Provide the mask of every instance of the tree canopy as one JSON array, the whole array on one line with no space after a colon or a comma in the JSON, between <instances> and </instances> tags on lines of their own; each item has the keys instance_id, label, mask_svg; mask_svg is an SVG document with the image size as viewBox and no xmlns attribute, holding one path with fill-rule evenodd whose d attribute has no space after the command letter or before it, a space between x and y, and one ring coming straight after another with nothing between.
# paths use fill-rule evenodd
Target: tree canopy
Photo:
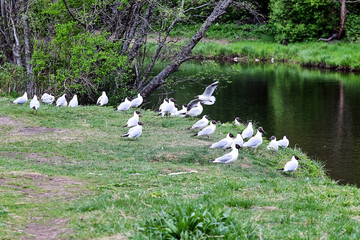
<instances>
[{"instance_id":1,"label":"tree canopy","mask_svg":"<svg viewBox=\"0 0 360 240\"><path fill-rule=\"evenodd\" d=\"M267 34L279 42L295 42L328 37L335 32L343 31L346 40L357 41L360 35L360 13L358 1L312 0L307 1L295 0L248 0L244 1L234 0L206 0L173 0L169 1L163 0L63 0L59 1L41 0L1 0L0 35L0 65L3 70L0 74L0 89L6 92L27 90L29 94L48 92L59 93L65 92L72 93L76 92L87 101L94 101L99 91L109 91L115 102L134 92L141 92L145 95L149 95L161 85L185 61L192 58L192 50L215 21L221 21L222 25L216 25L226 29L226 24L244 24L269 25ZM172 41L171 32L180 25L197 25L201 26L189 41L180 48L173 50L169 48ZM153 67L165 51L172 62L156 76L152 76ZM345 5L346 15L343 14Z\"/></svg>"}]
</instances>

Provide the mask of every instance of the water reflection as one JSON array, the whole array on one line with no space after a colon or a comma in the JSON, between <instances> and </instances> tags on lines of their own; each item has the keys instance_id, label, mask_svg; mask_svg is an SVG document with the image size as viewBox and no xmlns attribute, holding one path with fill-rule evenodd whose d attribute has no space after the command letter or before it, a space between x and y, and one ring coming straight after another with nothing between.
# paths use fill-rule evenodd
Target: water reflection
<instances>
[{"instance_id":1,"label":"water reflection","mask_svg":"<svg viewBox=\"0 0 360 240\"><path fill-rule=\"evenodd\" d=\"M225 76L230 81L221 81L215 93L217 101L213 106L204 106L204 112L213 118L224 122L233 120L237 115L245 121L252 118L258 126L262 126L268 134L267 138L274 134L278 139L284 135L289 136L291 146L297 146L313 158L323 161L331 177L343 183L360 184L360 130L357 124L360 116L360 76L353 74L332 73L305 69L292 65L262 65L258 64L238 65L189 63L182 66L181 70L175 75L179 77L191 76L211 71L208 78L201 82L190 82L177 87L175 93L170 95L178 100L179 105L189 102L196 95L201 94L205 86L216 80L218 76ZM157 102L158 97L154 96L151 101Z\"/></svg>"}]
</instances>

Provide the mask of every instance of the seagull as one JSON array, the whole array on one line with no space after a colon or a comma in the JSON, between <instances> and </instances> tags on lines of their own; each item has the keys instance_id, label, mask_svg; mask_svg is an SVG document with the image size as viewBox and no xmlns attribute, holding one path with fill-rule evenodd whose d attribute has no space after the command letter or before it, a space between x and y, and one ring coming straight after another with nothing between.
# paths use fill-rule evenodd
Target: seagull
<instances>
[{"instance_id":1,"label":"seagull","mask_svg":"<svg viewBox=\"0 0 360 240\"><path fill-rule=\"evenodd\" d=\"M241 148L243 146L244 142L242 137L240 133L239 132L234 140L234 143L239 145Z\"/></svg>"},{"instance_id":2,"label":"seagull","mask_svg":"<svg viewBox=\"0 0 360 240\"><path fill-rule=\"evenodd\" d=\"M168 104L169 104L169 100L170 99L166 98L162 101L164 102L159 106L159 112L161 112L164 107Z\"/></svg>"},{"instance_id":3,"label":"seagull","mask_svg":"<svg viewBox=\"0 0 360 240\"><path fill-rule=\"evenodd\" d=\"M209 139L209 136L215 132L216 128L216 121L212 120L214 121L211 121L209 126L206 127L193 136L207 136Z\"/></svg>"},{"instance_id":4,"label":"seagull","mask_svg":"<svg viewBox=\"0 0 360 240\"><path fill-rule=\"evenodd\" d=\"M33 98L30 102L30 108L34 110L37 110L40 106L40 102L38 100L36 95L35 94Z\"/></svg>"},{"instance_id":5,"label":"seagull","mask_svg":"<svg viewBox=\"0 0 360 240\"><path fill-rule=\"evenodd\" d=\"M227 138L222 139L219 141L211 145L210 148L229 149L227 148L230 148L232 146L234 139L233 140L234 136L232 133L228 133L226 137Z\"/></svg>"},{"instance_id":6,"label":"seagull","mask_svg":"<svg viewBox=\"0 0 360 240\"><path fill-rule=\"evenodd\" d=\"M161 108L161 113L159 115L163 116L168 115L175 114L176 110L175 104L176 100L173 98L168 99L168 102L165 103Z\"/></svg>"},{"instance_id":7,"label":"seagull","mask_svg":"<svg viewBox=\"0 0 360 240\"><path fill-rule=\"evenodd\" d=\"M209 161L211 162L220 163L229 164L237 160L238 156L238 150L240 147L240 146L236 144L232 144L231 149L232 147L232 151L231 152L224 155L215 159Z\"/></svg>"},{"instance_id":8,"label":"seagull","mask_svg":"<svg viewBox=\"0 0 360 240\"><path fill-rule=\"evenodd\" d=\"M129 129L127 133L124 134L120 137L136 138L138 138L142 133L142 129L143 123L139 121L136 126L133 127Z\"/></svg>"},{"instance_id":9,"label":"seagull","mask_svg":"<svg viewBox=\"0 0 360 240\"><path fill-rule=\"evenodd\" d=\"M213 105L217 99L213 96L212 95L216 88L219 82L217 81L208 86L206 88L202 95L198 95L194 97L199 100L204 104L207 105Z\"/></svg>"},{"instance_id":10,"label":"seagull","mask_svg":"<svg viewBox=\"0 0 360 240\"><path fill-rule=\"evenodd\" d=\"M243 147L247 147L256 148L263 142L262 135L262 134L264 131L262 127L260 127L259 126L258 131L255 136L251 137L248 141L243 144Z\"/></svg>"},{"instance_id":11,"label":"seagull","mask_svg":"<svg viewBox=\"0 0 360 240\"><path fill-rule=\"evenodd\" d=\"M189 110L189 107L187 112L186 114L190 116L195 117L199 116L202 112L203 110L202 103L199 101L198 100L196 107L194 107Z\"/></svg>"},{"instance_id":12,"label":"seagull","mask_svg":"<svg viewBox=\"0 0 360 240\"><path fill-rule=\"evenodd\" d=\"M279 147L287 148L289 144L289 141L286 135L285 137L284 135L283 139L282 139L278 141L277 142Z\"/></svg>"},{"instance_id":13,"label":"seagull","mask_svg":"<svg viewBox=\"0 0 360 240\"><path fill-rule=\"evenodd\" d=\"M65 94L62 95L62 96L58 98L56 102L56 106L67 106L67 101L65 96L67 95Z\"/></svg>"},{"instance_id":14,"label":"seagull","mask_svg":"<svg viewBox=\"0 0 360 240\"><path fill-rule=\"evenodd\" d=\"M131 103L127 97L126 97L124 101L125 102L120 103L120 105L114 110L117 111L128 111L126 110L130 109Z\"/></svg>"},{"instance_id":15,"label":"seagull","mask_svg":"<svg viewBox=\"0 0 360 240\"><path fill-rule=\"evenodd\" d=\"M108 98L104 90L102 93L102 94L98 99L96 105L101 106L106 105L108 102Z\"/></svg>"},{"instance_id":16,"label":"seagull","mask_svg":"<svg viewBox=\"0 0 360 240\"><path fill-rule=\"evenodd\" d=\"M143 98L140 93L139 93L136 98L135 97L132 101L131 99L130 107L132 108L136 108L140 106L143 102Z\"/></svg>"},{"instance_id":17,"label":"seagull","mask_svg":"<svg viewBox=\"0 0 360 240\"><path fill-rule=\"evenodd\" d=\"M208 127L209 121L209 117L206 115L205 115L201 118L203 119L198 120L195 124L188 128L187 127L188 131L190 129L202 129L206 127L207 125Z\"/></svg>"},{"instance_id":18,"label":"seagull","mask_svg":"<svg viewBox=\"0 0 360 240\"><path fill-rule=\"evenodd\" d=\"M182 107L182 109L175 112L173 115L181 117L185 117L186 115L187 110L187 106L185 103Z\"/></svg>"},{"instance_id":19,"label":"seagull","mask_svg":"<svg viewBox=\"0 0 360 240\"><path fill-rule=\"evenodd\" d=\"M295 155L291 158L292 159L285 164L284 168L280 169L278 169L278 170L286 172L292 172L296 170L298 166L298 163L299 157Z\"/></svg>"},{"instance_id":20,"label":"seagull","mask_svg":"<svg viewBox=\"0 0 360 240\"><path fill-rule=\"evenodd\" d=\"M241 126L242 125L241 120L239 117L236 117L234 121L236 127L237 126Z\"/></svg>"},{"instance_id":21,"label":"seagull","mask_svg":"<svg viewBox=\"0 0 360 240\"><path fill-rule=\"evenodd\" d=\"M279 146L277 140L276 142L276 138L277 137L273 136L270 138L271 140L267 147L268 150L277 151Z\"/></svg>"},{"instance_id":22,"label":"seagull","mask_svg":"<svg viewBox=\"0 0 360 240\"><path fill-rule=\"evenodd\" d=\"M54 96L50 94L44 93L41 97L41 101L44 103L48 104L52 104L54 102L55 98Z\"/></svg>"},{"instance_id":23,"label":"seagull","mask_svg":"<svg viewBox=\"0 0 360 240\"><path fill-rule=\"evenodd\" d=\"M134 111L134 113L133 118L132 116L129 120L128 118L127 124L122 127L133 127L137 125L139 121L139 116L140 112L138 111Z\"/></svg>"},{"instance_id":24,"label":"seagull","mask_svg":"<svg viewBox=\"0 0 360 240\"><path fill-rule=\"evenodd\" d=\"M78 101L77 94L75 94L69 103L69 105L67 106L72 107L77 107L78 105Z\"/></svg>"},{"instance_id":25,"label":"seagull","mask_svg":"<svg viewBox=\"0 0 360 240\"><path fill-rule=\"evenodd\" d=\"M247 127L243 130L242 134L242 138L244 139L252 137L252 136L254 132L252 125L252 121L250 120L249 119Z\"/></svg>"},{"instance_id":26,"label":"seagull","mask_svg":"<svg viewBox=\"0 0 360 240\"><path fill-rule=\"evenodd\" d=\"M23 104L27 102L28 101L27 92L26 92L22 95L24 96L19 97L13 101L13 103L18 104Z\"/></svg>"}]
</instances>

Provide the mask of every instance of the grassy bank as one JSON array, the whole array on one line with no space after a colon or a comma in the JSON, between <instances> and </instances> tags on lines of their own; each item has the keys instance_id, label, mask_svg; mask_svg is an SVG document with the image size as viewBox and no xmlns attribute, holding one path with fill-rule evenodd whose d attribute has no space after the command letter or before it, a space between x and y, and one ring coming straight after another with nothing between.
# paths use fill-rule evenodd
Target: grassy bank
<instances>
[{"instance_id":1,"label":"grassy bank","mask_svg":"<svg viewBox=\"0 0 360 240\"><path fill-rule=\"evenodd\" d=\"M7 97L0 99L0 128L1 132L0 153L0 239L20 239L25 236L44 234L58 238L93 239L163 239L172 236L176 239L198 239L202 238L213 239L360 239L359 208L360 189L350 186L340 186L326 177L319 164L309 159L298 149L287 149L273 153L266 150L266 140L257 151L240 149L239 158L231 167L209 163L208 160L224 154L223 150L208 149L207 145L222 138L229 132L241 132L242 128L228 125L218 126L215 134L208 139L190 137L194 132L185 129L194 123L193 119L159 118L155 113L143 110L141 119L144 123L143 135L137 140L124 139L119 136L126 131L122 126L132 114L115 112L109 107L86 106L75 108L59 108L43 105L36 113L30 110L28 105L22 106L12 105ZM294 153L301 157L299 170L292 174L284 174L276 170L289 160ZM181 234L181 229L189 229Z\"/></svg>"},{"instance_id":2,"label":"grassy bank","mask_svg":"<svg viewBox=\"0 0 360 240\"><path fill-rule=\"evenodd\" d=\"M312 67L336 70L360 72L360 42L354 43L344 41L337 41L330 43L313 41L309 42L291 43L287 45L283 45L275 42L271 35L273 30L265 25L248 25L226 24L216 24L208 30L205 38L194 48L193 55L202 58L212 58L229 61L233 61L234 57L238 57L239 62L257 61L256 59L260 61L270 61L272 57L275 62L291 62L305 66ZM182 40L176 42L176 46L180 46L196 32L199 26L197 25L183 25L176 28L170 37ZM149 46L153 48L156 46Z\"/></svg>"}]
</instances>

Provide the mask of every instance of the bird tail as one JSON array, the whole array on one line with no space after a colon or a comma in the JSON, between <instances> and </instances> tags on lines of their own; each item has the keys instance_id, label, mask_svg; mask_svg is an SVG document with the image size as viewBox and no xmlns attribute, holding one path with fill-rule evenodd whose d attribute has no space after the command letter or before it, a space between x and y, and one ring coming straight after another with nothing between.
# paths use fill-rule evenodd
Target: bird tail
<instances>
[{"instance_id":1,"label":"bird tail","mask_svg":"<svg viewBox=\"0 0 360 240\"><path fill-rule=\"evenodd\" d=\"M280 168L282 169L276 169L279 171L284 171L284 168Z\"/></svg>"},{"instance_id":2,"label":"bird tail","mask_svg":"<svg viewBox=\"0 0 360 240\"><path fill-rule=\"evenodd\" d=\"M127 132L126 134L124 134L120 137L128 137L129 135Z\"/></svg>"},{"instance_id":3,"label":"bird tail","mask_svg":"<svg viewBox=\"0 0 360 240\"><path fill-rule=\"evenodd\" d=\"M185 129L188 130L192 129L192 127L191 127L187 128Z\"/></svg>"},{"instance_id":4,"label":"bird tail","mask_svg":"<svg viewBox=\"0 0 360 240\"><path fill-rule=\"evenodd\" d=\"M214 159L210 159L209 162L214 162L216 160Z\"/></svg>"},{"instance_id":5,"label":"bird tail","mask_svg":"<svg viewBox=\"0 0 360 240\"><path fill-rule=\"evenodd\" d=\"M125 124L127 125L121 126L123 127L127 127L129 125Z\"/></svg>"},{"instance_id":6,"label":"bird tail","mask_svg":"<svg viewBox=\"0 0 360 240\"><path fill-rule=\"evenodd\" d=\"M196 134L192 135L193 136L198 136L197 132Z\"/></svg>"},{"instance_id":7,"label":"bird tail","mask_svg":"<svg viewBox=\"0 0 360 240\"><path fill-rule=\"evenodd\" d=\"M34 106L31 108L34 110L36 110L36 107Z\"/></svg>"}]
</instances>

